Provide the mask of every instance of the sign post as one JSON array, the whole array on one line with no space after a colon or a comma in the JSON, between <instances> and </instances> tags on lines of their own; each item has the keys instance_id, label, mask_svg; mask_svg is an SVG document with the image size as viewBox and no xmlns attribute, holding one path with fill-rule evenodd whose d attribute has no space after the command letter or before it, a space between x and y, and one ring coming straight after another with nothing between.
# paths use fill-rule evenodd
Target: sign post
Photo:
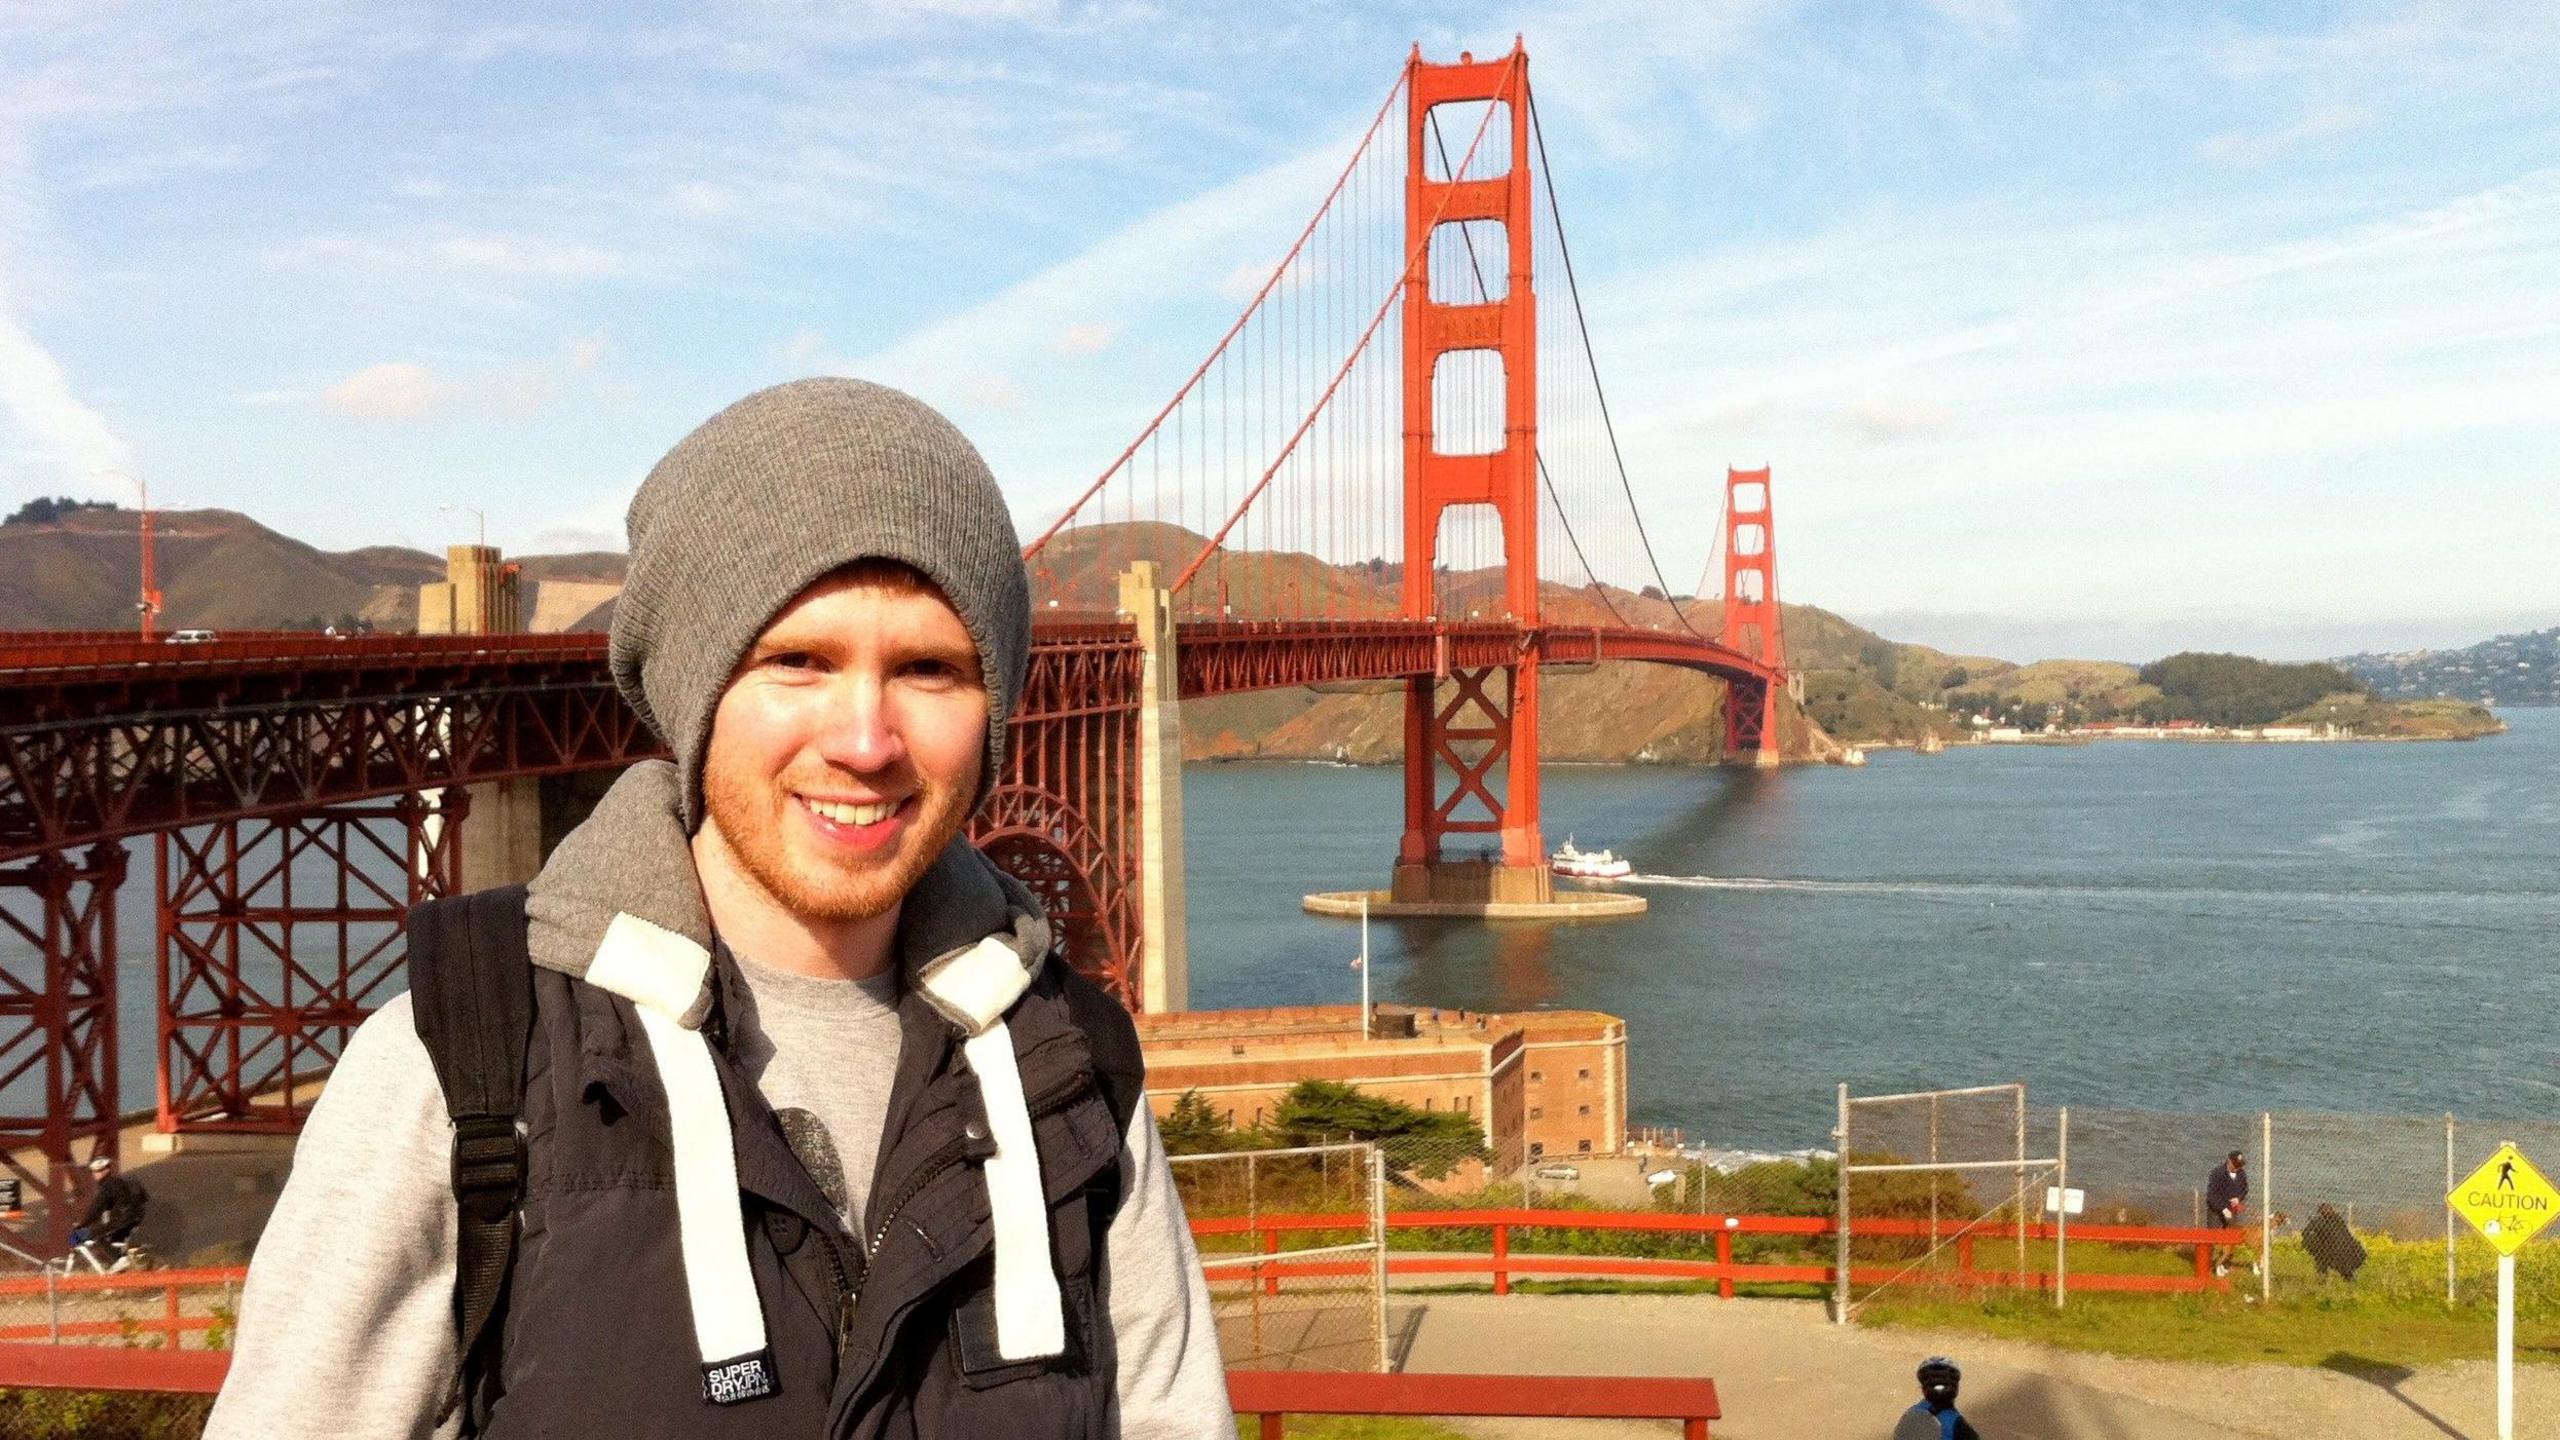
<instances>
[{"instance_id":1,"label":"sign post","mask_svg":"<svg viewBox=\"0 0 2560 1440\"><path fill-rule=\"evenodd\" d=\"M2498 1250L2497 1389L2498 1440L2514 1440L2514 1304L2516 1253L2536 1234L2560 1216L2560 1192L2510 1141L2505 1143L2446 1196L2447 1204L2475 1227Z\"/></svg>"}]
</instances>

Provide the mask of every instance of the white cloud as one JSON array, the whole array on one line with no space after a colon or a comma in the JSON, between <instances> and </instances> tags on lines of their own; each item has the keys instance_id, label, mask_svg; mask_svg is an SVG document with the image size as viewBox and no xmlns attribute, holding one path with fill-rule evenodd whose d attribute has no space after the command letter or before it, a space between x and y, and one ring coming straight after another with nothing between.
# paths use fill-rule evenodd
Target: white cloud
<instances>
[{"instance_id":1,"label":"white cloud","mask_svg":"<svg viewBox=\"0 0 2560 1440\"><path fill-rule=\"evenodd\" d=\"M143 150L110 159L91 167L76 183L81 190L100 190L139 187L178 175L218 173L245 169L254 159L247 146L236 143L180 145L156 150Z\"/></svg>"},{"instance_id":2,"label":"white cloud","mask_svg":"<svg viewBox=\"0 0 2560 1440\"><path fill-rule=\"evenodd\" d=\"M18 315L12 291L15 222L36 210L27 183L8 152L0 149L0 405L36 450L88 485L87 471L100 468L131 469L135 463L131 448L99 411L81 398L67 370Z\"/></svg>"},{"instance_id":3,"label":"white cloud","mask_svg":"<svg viewBox=\"0 0 2560 1440\"><path fill-rule=\"evenodd\" d=\"M321 392L324 405L341 413L368 420L409 420L423 418L440 408L452 395L454 387L423 365L413 362L385 362L362 368Z\"/></svg>"},{"instance_id":4,"label":"white cloud","mask_svg":"<svg viewBox=\"0 0 2560 1440\"><path fill-rule=\"evenodd\" d=\"M814 327L804 326L794 333L778 350L777 354L784 367L796 373L815 368L834 368L826 364L829 350L823 333Z\"/></svg>"},{"instance_id":5,"label":"white cloud","mask_svg":"<svg viewBox=\"0 0 2560 1440\"><path fill-rule=\"evenodd\" d=\"M93 468L131 468L132 451L100 413L80 399L62 365L8 312L5 294L0 294L0 404L40 447L67 470L82 474Z\"/></svg>"},{"instance_id":6,"label":"white cloud","mask_svg":"<svg viewBox=\"0 0 2560 1440\"><path fill-rule=\"evenodd\" d=\"M1109 348L1119 331L1119 325L1105 322L1087 322L1067 326L1053 335L1049 343L1050 352L1064 356L1087 356L1097 354Z\"/></svg>"},{"instance_id":7,"label":"white cloud","mask_svg":"<svg viewBox=\"0 0 2560 1440\"><path fill-rule=\"evenodd\" d=\"M450 237L435 243L434 252L457 266L503 276L571 280L595 279L629 275L641 267L630 255L584 242L553 237L495 234L470 234Z\"/></svg>"},{"instance_id":8,"label":"white cloud","mask_svg":"<svg viewBox=\"0 0 2560 1440\"><path fill-rule=\"evenodd\" d=\"M1935 401L1895 395L1861 398L1839 407L1832 416L1832 424L1840 432L1873 445L1942 435L1953 427L1953 414L1946 405Z\"/></svg>"},{"instance_id":9,"label":"white cloud","mask_svg":"<svg viewBox=\"0 0 2560 1440\"><path fill-rule=\"evenodd\" d=\"M593 370L609 351L609 342L602 334L572 338L565 347L565 360L570 372L582 374Z\"/></svg>"},{"instance_id":10,"label":"white cloud","mask_svg":"<svg viewBox=\"0 0 2560 1440\"><path fill-rule=\"evenodd\" d=\"M694 218L711 218L729 214L737 208L736 195L726 187L706 182L693 182L680 187L672 195L672 203L679 214Z\"/></svg>"},{"instance_id":11,"label":"white cloud","mask_svg":"<svg viewBox=\"0 0 2560 1440\"><path fill-rule=\"evenodd\" d=\"M639 258L627 252L555 236L499 232L467 232L424 238L405 233L369 235L334 232L303 237L268 247L262 258L278 267L335 266L370 280L410 283L438 275L471 279L530 280L569 283L633 277L646 268Z\"/></svg>"},{"instance_id":12,"label":"white cloud","mask_svg":"<svg viewBox=\"0 0 2560 1440\"><path fill-rule=\"evenodd\" d=\"M2209 159L2234 163L2260 163L2321 139L2345 133L2368 121L2369 113L2359 108L2341 105L2326 105L2314 109L2290 125L2263 132L2232 131L2216 135L2202 142L2200 150Z\"/></svg>"}]
</instances>

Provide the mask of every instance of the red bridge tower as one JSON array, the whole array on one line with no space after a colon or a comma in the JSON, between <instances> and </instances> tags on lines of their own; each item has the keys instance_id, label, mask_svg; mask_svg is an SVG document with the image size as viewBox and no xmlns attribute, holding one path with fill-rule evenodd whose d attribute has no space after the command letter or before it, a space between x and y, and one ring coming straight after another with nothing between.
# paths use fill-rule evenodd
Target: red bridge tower
<instances>
[{"instance_id":1,"label":"red bridge tower","mask_svg":"<svg viewBox=\"0 0 2560 1440\"><path fill-rule=\"evenodd\" d=\"M1408 619L1434 618L1439 534L1444 513L1458 507L1490 506L1501 526L1504 614L1525 629L1539 624L1536 339L1527 57L1519 44L1497 62L1424 63L1417 47L1408 65L1407 258L1402 315L1405 561L1402 606ZM1505 666L1442 671L1453 692L1443 701L1436 676L1407 681L1405 822L1391 894L1397 902L1456 901L1544 902L1552 895L1539 821L1537 654L1529 649ZM1507 282L1499 299L1457 304L1430 293L1434 233L1471 222L1499 224ZM1501 444L1487 453L1451 453L1435 407L1435 382L1452 362L1499 374L1503 413ZM1484 103L1494 108L1483 124L1455 127L1474 141L1434 179L1426 158L1443 144L1428 126L1433 108L1458 104L1473 121ZM1448 854L1448 841L1455 836L1499 837L1493 862ZM1473 162L1480 152L1508 157L1502 174L1482 176Z\"/></svg>"},{"instance_id":2,"label":"red bridge tower","mask_svg":"<svg viewBox=\"0 0 2560 1440\"><path fill-rule=\"evenodd\" d=\"M1752 471L1728 469L1724 510L1724 609L1720 644L1762 661L1773 673L1786 674L1786 657L1775 576L1774 536L1768 467ZM1769 681L1736 679L1727 681L1725 756L1732 761L1751 751L1756 765L1777 764L1777 686Z\"/></svg>"}]
</instances>

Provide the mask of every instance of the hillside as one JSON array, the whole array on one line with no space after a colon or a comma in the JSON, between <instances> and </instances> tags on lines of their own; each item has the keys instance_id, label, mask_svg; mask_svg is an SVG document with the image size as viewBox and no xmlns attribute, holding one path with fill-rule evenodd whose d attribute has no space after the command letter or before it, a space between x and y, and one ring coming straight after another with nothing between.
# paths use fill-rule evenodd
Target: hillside
<instances>
[{"instance_id":1,"label":"hillside","mask_svg":"<svg viewBox=\"0 0 2560 1440\"><path fill-rule=\"evenodd\" d=\"M2333 662L2350 671L2382 697L2397 699L2448 697L2495 705L2560 706L2560 626L2545 630L2498 636L2471 646L2452 650L2422 650L2387 654L2365 653L2345 657Z\"/></svg>"},{"instance_id":2,"label":"hillside","mask_svg":"<svg viewBox=\"0 0 2560 1440\"><path fill-rule=\"evenodd\" d=\"M155 521L156 566L163 595L161 629L314 629L355 619L389 631L415 629L418 586L445 578L444 558L399 546L373 546L329 552L277 533L247 516L226 510L158 511ZM0 630L118 630L133 626L139 573L139 516L131 510L97 506L0 526ZM521 559L534 630L565 629L619 591L625 559L620 554L592 552Z\"/></svg>"},{"instance_id":3,"label":"hillside","mask_svg":"<svg viewBox=\"0 0 2560 1440\"><path fill-rule=\"evenodd\" d=\"M442 561L420 552L392 546L331 553L274 532L243 515L224 510L159 511L154 529L164 628L313 628L352 616L394 629L414 627L418 584L443 578ZM127 509L78 510L53 522L0 524L0 629L120 629L133 625L139 572L138 514Z\"/></svg>"}]
</instances>

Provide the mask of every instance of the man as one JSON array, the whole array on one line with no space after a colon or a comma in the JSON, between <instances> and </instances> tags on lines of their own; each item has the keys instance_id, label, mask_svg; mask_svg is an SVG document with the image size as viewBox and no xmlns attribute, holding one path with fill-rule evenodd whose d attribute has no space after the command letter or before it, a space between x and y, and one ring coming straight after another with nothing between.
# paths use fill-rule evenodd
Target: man
<instances>
[{"instance_id":1,"label":"man","mask_svg":"<svg viewBox=\"0 0 2560 1440\"><path fill-rule=\"evenodd\" d=\"M112 1158L99 1154L91 1159L88 1167L94 1183L92 1199L72 1235L73 1244L95 1243L101 1247L101 1260L111 1264L142 1220L149 1201L147 1191L139 1182L115 1173Z\"/></svg>"},{"instance_id":2,"label":"man","mask_svg":"<svg viewBox=\"0 0 2560 1440\"><path fill-rule=\"evenodd\" d=\"M1955 1407L1962 1375L1955 1361L1939 1355L1924 1361L1916 1371L1922 1398L1902 1414L1893 1433L1893 1440L1979 1440L1978 1433Z\"/></svg>"},{"instance_id":3,"label":"man","mask_svg":"<svg viewBox=\"0 0 2560 1440\"><path fill-rule=\"evenodd\" d=\"M2229 1153L2225 1162L2210 1173L2206 1186L2205 1205L2210 1226L2219 1229L2239 1229L2249 1192L2243 1153L2236 1150ZM2219 1276L2227 1273L2231 1246L2217 1249L2214 1273Z\"/></svg>"},{"instance_id":4,"label":"man","mask_svg":"<svg viewBox=\"0 0 2560 1440\"><path fill-rule=\"evenodd\" d=\"M1012 522L985 464L947 420L908 396L857 381L808 380L756 393L706 422L653 469L629 511L630 565L610 641L614 682L676 758L633 767L543 866L515 923L470 931L472 960L520 934L533 989L517 1128L481 1129L490 1112L449 1106L473 1047L455 1041L449 915L508 917L479 895L413 917L413 990L360 1027L314 1113L246 1284L234 1365L207 1432L211 1440L474 1433L489 1436L1232 1437L1214 1322L1153 1121L1108 1057L1136 1049L1126 1012L1049 955L1050 931L1031 895L957 836L996 778L1027 663L1029 602ZM476 1308L493 1316L467 1349L456 1339Z\"/></svg>"}]
</instances>

